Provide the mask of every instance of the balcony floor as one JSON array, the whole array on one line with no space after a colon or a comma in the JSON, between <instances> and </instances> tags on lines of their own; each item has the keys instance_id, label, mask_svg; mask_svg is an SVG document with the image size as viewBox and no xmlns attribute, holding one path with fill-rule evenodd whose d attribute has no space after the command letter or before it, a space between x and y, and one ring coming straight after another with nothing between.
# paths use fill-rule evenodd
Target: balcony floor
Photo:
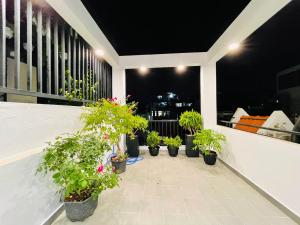
<instances>
[{"instance_id":1,"label":"balcony floor","mask_svg":"<svg viewBox=\"0 0 300 225\"><path fill-rule=\"evenodd\" d=\"M66 217L64 213L52 224L57 225L81 224L88 225L120 225L289 225L296 224L282 212L250 186L221 163L217 162L216 166L206 166L201 158L187 158L182 150L177 158L173 158L169 157L166 151L161 151L159 156L155 157L151 157L148 152L142 152L143 160L133 165L127 167L127 172L122 175L122 180L119 187L112 190L106 191L100 196L98 207L93 215L83 222L71 223Z\"/></svg>"}]
</instances>

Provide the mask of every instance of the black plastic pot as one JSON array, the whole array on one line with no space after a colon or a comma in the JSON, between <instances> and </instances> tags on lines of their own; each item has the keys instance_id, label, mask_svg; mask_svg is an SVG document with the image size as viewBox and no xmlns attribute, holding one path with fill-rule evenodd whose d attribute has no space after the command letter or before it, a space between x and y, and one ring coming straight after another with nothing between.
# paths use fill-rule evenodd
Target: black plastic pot
<instances>
[{"instance_id":1,"label":"black plastic pot","mask_svg":"<svg viewBox=\"0 0 300 225\"><path fill-rule=\"evenodd\" d=\"M200 153L200 151L198 150L193 150L194 146L193 142L194 138L194 135L186 135L185 138L186 149L185 150L187 156L190 157L199 157Z\"/></svg>"},{"instance_id":2,"label":"black plastic pot","mask_svg":"<svg viewBox=\"0 0 300 225\"><path fill-rule=\"evenodd\" d=\"M207 155L203 154L203 156L204 160L207 165L214 165L216 162L217 157L217 153L213 151L210 151L210 154Z\"/></svg>"},{"instance_id":3,"label":"black plastic pot","mask_svg":"<svg viewBox=\"0 0 300 225\"><path fill-rule=\"evenodd\" d=\"M73 222L78 221L82 221L88 217L92 215L97 207L98 203L98 198L96 199L91 198L93 197L89 197L89 198L82 202L64 202L65 209L66 213L66 216Z\"/></svg>"},{"instance_id":4,"label":"black plastic pot","mask_svg":"<svg viewBox=\"0 0 300 225\"><path fill-rule=\"evenodd\" d=\"M127 160L125 160L121 162L116 162L112 160L111 159L112 166L115 172L115 173L120 174L125 172L126 170L126 164Z\"/></svg>"},{"instance_id":5,"label":"black plastic pot","mask_svg":"<svg viewBox=\"0 0 300 225\"><path fill-rule=\"evenodd\" d=\"M140 152L139 151L139 145L138 136L136 135L134 139L132 139L128 136L126 137L127 153L129 157L138 157Z\"/></svg>"},{"instance_id":6,"label":"black plastic pot","mask_svg":"<svg viewBox=\"0 0 300 225\"><path fill-rule=\"evenodd\" d=\"M149 152L151 156L157 156L159 153L160 146L154 147L155 148L148 146Z\"/></svg>"},{"instance_id":7,"label":"black plastic pot","mask_svg":"<svg viewBox=\"0 0 300 225\"><path fill-rule=\"evenodd\" d=\"M171 157L176 157L178 154L179 147L168 146L167 149L168 147L168 152Z\"/></svg>"}]
</instances>

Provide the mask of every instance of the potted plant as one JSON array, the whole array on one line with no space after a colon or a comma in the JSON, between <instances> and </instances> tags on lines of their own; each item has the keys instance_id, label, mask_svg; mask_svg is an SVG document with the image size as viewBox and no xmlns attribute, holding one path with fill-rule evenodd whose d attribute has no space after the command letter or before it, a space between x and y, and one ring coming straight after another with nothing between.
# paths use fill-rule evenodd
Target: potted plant
<instances>
[{"instance_id":1,"label":"potted plant","mask_svg":"<svg viewBox=\"0 0 300 225\"><path fill-rule=\"evenodd\" d=\"M213 165L216 163L217 153L218 152L220 153L222 150L222 145L221 145L225 140L225 136L214 131L210 129L205 129L200 131L195 134L195 138L193 142L195 146L194 148L201 148L205 163L209 165Z\"/></svg>"},{"instance_id":2,"label":"potted plant","mask_svg":"<svg viewBox=\"0 0 300 225\"><path fill-rule=\"evenodd\" d=\"M149 150L151 156L157 156L159 153L160 146L159 145L161 141L161 137L160 137L158 132L154 131L153 131L149 133L147 137L147 140L146 140Z\"/></svg>"},{"instance_id":3,"label":"potted plant","mask_svg":"<svg viewBox=\"0 0 300 225\"><path fill-rule=\"evenodd\" d=\"M148 125L148 121L144 118L140 116L136 115L134 116L132 116L132 121L131 119L132 127L132 132L131 134L126 136L127 153L129 157L138 157L140 152L139 151L139 144L137 132L140 131L144 132L147 129Z\"/></svg>"},{"instance_id":4,"label":"potted plant","mask_svg":"<svg viewBox=\"0 0 300 225\"><path fill-rule=\"evenodd\" d=\"M169 155L172 157L176 157L178 155L178 151L180 146L182 143L182 139L178 136L174 137L176 138L169 137L165 137L163 140L164 144L167 145Z\"/></svg>"},{"instance_id":5,"label":"potted plant","mask_svg":"<svg viewBox=\"0 0 300 225\"><path fill-rule=\"evenodd\" d=\"M63 138L63 137L56 138L55 142L51 144L45 149L42 161L38 167L37 172L41 172L45 174L49 173L53 174L52 178L54 182L58 187L58 191L63 194L65 208L67 217L72 221L81 221L93 214L94 211L97 206L99 194L106 189L115 187L118 183L118 175L112 172L111 167L104 167L102 161L105 153L111 148L104 140L94 133L85 134L77 133Z\"/></svg>"},{"instance_id":6,"label":"potted plant","mask_svg":"<svg viewBox=\"0 0 300 225\"><path fill-rule=\"evenodd\" d=\"M119 102L116 97L111 99L102 99L95 103L89 105L85 108L85 112L82 114L82 118L85 124L84 126L84 130L95 130L101 134L105 138L109 144L114 145L117 147L116 155L111 158L112 164L115 168L116 173L120 173L125 172L126 168L127 155L124 149L120 144L122 135L133 135L133 113L135 112L137 104L133 102L131 103L126 103L126 99L123 101L119 100Z\"/></svg>"},{"instance_id":7,"label":"potted plant","mask_svg":"<svg viewBox=\"0 0 300 225\"><path fill-rule=\"evenodd\" d=\"M179 125L189 132L189 133L185 135L185 144L186 146L185 151L187 156L190 157L199 157L199 149L194 149L193 141L194 139L194 134L199 130L201 130L202 126L202 118L201 114L197 112L192 110L193 111L187 111L181 114L179 121Z\"/></svg>"}]
</instances>

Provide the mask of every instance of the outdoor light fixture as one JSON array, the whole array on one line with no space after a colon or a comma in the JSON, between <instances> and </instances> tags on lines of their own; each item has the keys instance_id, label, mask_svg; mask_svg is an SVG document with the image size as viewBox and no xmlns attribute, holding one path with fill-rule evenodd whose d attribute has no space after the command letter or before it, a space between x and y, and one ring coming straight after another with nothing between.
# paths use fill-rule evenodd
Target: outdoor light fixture
<instances>
[{"instance_id":1,"label":"outdoor light fixture","mask_svg":"<svg viewBox=\"0 0 300 225\"><path fill-rule=\"evenodd\" d=\"M149 71L149 69L144 66L141 66L139 69L139 73L143 75L146 75Z\"/></svg>"},{"instance_id":2,"label":"outdoor light fixture","mask_svg":"<svg viewBox=\"0 0 300 225\"><path fill-rule=\"evenodd\" d=\"M95 52L96 56L101 57L105 56L104 55L104 51L103 51L99 49L95 50Z\"/></svg>"},{"instance_id":3,"label":"outdoor light fixture","mask_svg":"<svg viewBox=\"0 0 300 225\"><path fill-rule=\"evenodd\" d=\"M185 72L186 70L186 66L182 65L178 65L176 68L177 73L179 73L180 74Z\"/></svg>"},{"instance_id":4,"label":"outdoor light fixture","mask_svg":"<svg viewBox=\"0 0 300 225\"><path fill-rule=\"evenodd\" d=\"M232 51L236 51L241 47L240 43L231 43L228 47L229 50Z\"/></svg>"}]
</instances>

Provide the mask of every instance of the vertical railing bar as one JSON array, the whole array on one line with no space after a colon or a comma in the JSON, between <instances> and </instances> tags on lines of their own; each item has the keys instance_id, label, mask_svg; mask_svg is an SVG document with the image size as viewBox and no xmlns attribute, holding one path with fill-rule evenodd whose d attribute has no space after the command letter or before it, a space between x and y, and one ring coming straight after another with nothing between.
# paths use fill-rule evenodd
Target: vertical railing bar
<instances>
[{"instance_id":1,"label":"vertical railing bar","mask_svg":"<svg viewBox=\"0 0 300 225\"><path fill-rule=\"evenodd\" d=\"M61 85L62 95L65 95L65 84L66 86L65 81L65 28L63 24L61 28L62 29L61 32Z\"/></svg>"},{"instance_id":2,"label":"vertical railing bar","mask_svg":"<svg viewBox=\"0 0 300 225\"><path fill-rule=\"evenodd\" d=\"M82 82L82 91L83 99L85 99L85 84L86 80L85 79L86 75L85 66L85 48L83 43L82 50L82 63L83 61L82 66L82 75L83 73Z\"/></svg>"},{"instance_id":3,"label":"vertical railing bar","mask_svg":"<svg viewBox=\"0 0 300 225\"><path fill-rule=\"evenodd\" d=\"M58 24L57 19L54 24L54 91L55 95L58 95L59 88L58 81L59 83L58 78L59 69L58 66L59 66L58 61L59 60L58 57L59 52L58 49Z\"/></svg>"},{"instance_id":4,"label":"vertical railing bar","mask_svg":"<svg viewBox=\"0 0 300 225\"><path fill-rule=\"evenodd\" d=\"M15 62L15 87L16 89L20 89L20 16L21 12L20 5L20 0L14 0L14 44Z\"/></svg>"},{"instance_id":5,"label":"vertical railing bar","mask_svg":"<svg viewBox=\"0 0 300 225\"><path fill-rule=\"evenodd\" d=\"M92 70L91 68L92 73L91 80L91 93L92 97L91 95L91 100L94 100L94 94L93 90L94 84L94 56L92 51L91 53L91 59L92 57L91 62L92 62L91 66Z\"/></svg>"},{"instance_id":6,"label":"vertical railing bar","mask_svg":"<svg viewBox=\"0 0 300 225\"><path fill-rule=\"evenodd\" d=\"M50 15L48 15L46 21L46 46L47 64L47 93L50 94L51 94L51 19Z\"/></svg>"},{"instance_id":7,"label":"vertical railing bar","mask_svg":"<svg viewBox=\"0 0 300 225\"><path fill-rule=\"evenodd\" d=\"M102 64L104 65L104 94L105 98L107 98L106 85L107 72L106 69L106 64Z\"/></svg>"},{"instance_id":8,"label":"vertical railing bar","mask_svg":"<svg viewBox=\"0 0 300 225\"><path fill-rule=\"evenodd\" d=\"M95 91L96 85L95 87L96 83L95 81L96 79L96 58L94 54L93 55L93 93L92 91L93 95L93 100L95 100L96 99L95 94L96 92Z\"/></svg>"},{"instance_id":9,"label":"vertical railing bar","mask_svg":"<svg viewBox=\"0 0 300 225\"><path fill-rule=\"evenodd\" d=\"M99 59L95 58L95 101L99 100L98 99L98 60Z\"/></svg>"},{"instance_id":10,"label":"vertical railing bar","mask_svg":"<svg viewBox=\"0 0 300 225\"><path fill-rule=\"evenodd\" d=\"M92 77L91 79L92 75L92 64L91 66L92 62L92 53L90 49L89 51L89 89L88 93L89 99L90 100L92 99L91 94L91 85Z\"/></svg>"},{"instance_id":11,"label":"vertical railing bar","mask_svg":"<svg viewBox=\"0 0 300 225\"><path fill-rule=\"evenodd\" d=\"M67 63L68 73L67 81L68 85L67 84L68 88L68 92L71 92L71 76L70 78L71 74L71 36L72 28L70 28L68 34L68 55L67 59L68 59Z\"/></svg>"},{"instance_id":12,"label":"vertical railing bar","mask_svg":"<svg viewBox=\"0 0 300 225\"><path fill-rule=\"evenodd\" d=\"M86 92L87 100L89 100L89 82L90 78L89 63L89 50L87 46L86 58L87 56L87 66L86 71L87 69L86 85Z\"/></svg>"},{"instance_id":13,"label":"vertical railing bar","mask_svg":"<svg viewBox=\"0 0 300 225\"><path fill-rule=\"evenodd\" d=\"M1 68L0 75L0 86L5 87L6 87L6 0L1 0L1 16L0 21L1 19L0 30L1 34L0 39L0 49L1 53L0 58L0 64Z\"/></svg>"},{"instance_id":14,"label":"vertical railing bar","mask_svg":"<svg viewBox=\"0 0 300 225\"><path fill-rule=\"evenodd\" d=\"M103 98L103 61L101 61L100 64L100 71L99 69L100 77L100 83L99 87L100 91L100 98Z\"/></svg>"},{"instance_id":15,"label":"vertical railing bar","mask_svg":"<svg viewBox=\"0 0 300 225\"><path fill-rule=\"evenodd\" d=\"M88 86L88 46L86 46L85 51L85 73L84 71L85 75L85 87L84 91L85 95L85 99L88 100L88 90L87 92Z\"/></svg>"},{"instance_id":16,"label":"vertical railing bar","mask_svg":"<svg viewBox=\"0 0 300 225\"><path fill-rule=\"evenodd\" d=\"M37 59L38 81L38 88L40 93L44 92L43 91L43 64L43 55L42 38L42 20L43 22L42 14L42 10L40 9L38 10L37 19Z\"/></svg>"},{"instance_id":17,"label":"vertical railing bar","mask_svg":"<svg viewBox=\"0 0 300 225\"><path fill-rule=\"evenodd\" d=\"M97 89L97 100L100 99L100 87L99 89L100 83L100 59L98 59L97 62L97 84L98 82Z\"/></svg>"},{"instance_id":18,"label":"vertical railing bar","mask_svg":"<svg viewBox=\"0 0 300 225\"><path fill-rule=\"evenodd\" d=\"M73 90L76 91L76 81L77 77L76 64L76 37L77 35L76 31L74 31L73 36L73 74L72 72L73 78Z\"/></svg>"},{"instance_id":19,"label":"vertical railing bar","mask_svg":"<svg viewBox=\"0 0 300 225\"><path fill-rule=\"evenodd\" d=\"M81 42L79 38L78 43L78 91L80 95L81 92Z\"/></svg>"},{"instance_id":20,"label":"vertical railing bar","mask_svg":"<svg viewBox=\"0 0 300 225\"><path fill-rule=\"evenodd\" d=\"M26 13L27 19L27 90L32 91L33 91L32 86L32 2L31 0L27 0L27 9Z\"/></svg>"}]
</instances>

